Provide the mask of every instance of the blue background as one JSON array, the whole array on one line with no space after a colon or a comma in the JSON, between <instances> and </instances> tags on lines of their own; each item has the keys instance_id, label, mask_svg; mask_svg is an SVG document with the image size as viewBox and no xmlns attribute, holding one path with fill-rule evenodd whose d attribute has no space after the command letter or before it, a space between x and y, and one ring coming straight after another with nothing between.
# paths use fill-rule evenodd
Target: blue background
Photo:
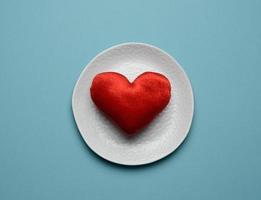
<instances>
[{"instance_id":1,"label":"blue background","mask_svg":"<svg viewBox=\"0 0 261 200\"><path fill-rule=\"evenodd\" d=\"M261 106L261 83L260 79L261 67L261 0L203 0L147 1L133 0L129 1L45 0L0 0L0 196L0 200L31 199L43 200L48 199L152 199L210 199L214 200L225 199L261 199L261 124L260 120ZM170 156L156 163L141 167L124 167L104 161L91 152L82 140L74 122L71 110L71 95L76 80L86 64L100 51L116 44L130 41L144 42L158 46L173 55L184 68L191 80L195 96L195 116L189 136L180 148Z\"/></svg>"}]
</instances>

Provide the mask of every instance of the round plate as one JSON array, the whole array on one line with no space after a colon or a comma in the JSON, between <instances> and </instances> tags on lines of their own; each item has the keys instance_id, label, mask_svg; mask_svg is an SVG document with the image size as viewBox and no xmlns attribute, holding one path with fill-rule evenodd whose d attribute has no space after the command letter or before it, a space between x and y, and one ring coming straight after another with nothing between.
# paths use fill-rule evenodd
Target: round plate
<instances>
[{"instance_id":1,"label":"round plate","mask_svg":"<svg viewBox=\"0 0 261 200\"><path fill-rule=\"evenodd\" d=\"M180 145L187 135L192 121L194 106L193 94L191 85L187 76L181 67L169 54L158 48L147 44L139 43L124 43L110 48L97 55L86 67L81 74L74 89L72 101L73 114L79 130L83 138L89 147L96 153L103 158L112 162L125 165L141 165L150 163L158 160L168 155L172 152ZM172 88L171 92L172 96L168 105L143 131L133 138L126 137L123 132L106 118L96 107L92 101L90 95L90 86L95 75L102 72L109 72L111 71L118 72L124 75L132 82L137 76L146 71L150 71L162 73L170 80Z\"/></svg>"}]
</instances>

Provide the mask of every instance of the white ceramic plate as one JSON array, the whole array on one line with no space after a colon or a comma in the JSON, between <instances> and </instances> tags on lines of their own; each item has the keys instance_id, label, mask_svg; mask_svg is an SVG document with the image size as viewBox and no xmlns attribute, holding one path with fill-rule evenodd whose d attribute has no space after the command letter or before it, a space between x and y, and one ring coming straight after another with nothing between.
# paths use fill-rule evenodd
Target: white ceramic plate
<instances>
[{"instance_id":1,"label":"white ceramic plate","mask_svg":"<svg viewBox=\"0 0 261 200\"><path fill-rule=\"evenodd\" d=\"M100 53L85 67L78 80L74 89L72 101L73 114L79 130L83 138L89 147L96 153L103 158L112 162L125 165L141 165L150 163L158 160L170 154L180 145L187 135L192 121L194 105L193 95L191 85L187 76L181 67L170 55L158 48L147 44L139 43L124 43L110 48ZM167 107L140 134L133 138L128 138L97 109L90 97L90 87L93 79L96 74L110 71L119 72L126 76L130 81L134 80L137 76L146 71L150 71L162 73L170 80L172 88L172 97Z\"/></svg>"}]
</instances>

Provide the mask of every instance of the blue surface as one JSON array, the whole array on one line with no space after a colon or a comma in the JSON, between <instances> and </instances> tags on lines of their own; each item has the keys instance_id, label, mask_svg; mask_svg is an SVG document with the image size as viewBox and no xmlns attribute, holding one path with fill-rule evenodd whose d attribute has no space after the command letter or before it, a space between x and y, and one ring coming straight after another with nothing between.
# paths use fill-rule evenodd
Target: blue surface
<instances>
[{"instance_id":1,"label":"blue surface","mask_svg":"<svg viewBox=\"0 0 261 200\"><path fill-rule=\"evenodd\" d=\"M25 1L1 0L0 5L0 179L0 200L33 199L41 200L50 199L115 199L184 199L216 200L223 199L261 199L261 127L260 123L261 83L260 77L261 69L261 1L255 0L211 0L141 1L137 0L127 1L94 1L78 0L74 1L40 0ZM102 160L89 150L81 138L74 123L71 108L71 100L72 90L77 79L84 66L100 51L113 45L129 41L145 42L158 46L173 55L185 69L191 80L195 96L195 114L192 128L186 141L174 154L159 162L143 167L134 168L115 165Z\"/></svg>"}]
</instances>

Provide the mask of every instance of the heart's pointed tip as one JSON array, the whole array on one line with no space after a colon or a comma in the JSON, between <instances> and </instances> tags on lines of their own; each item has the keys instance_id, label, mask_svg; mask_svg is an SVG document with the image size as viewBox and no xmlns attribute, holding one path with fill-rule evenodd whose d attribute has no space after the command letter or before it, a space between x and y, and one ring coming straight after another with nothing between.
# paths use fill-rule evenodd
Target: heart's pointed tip
<instances>
[{"instance_id":1,"label":"heart's pointed tip","mask_svg":"<svg viewBox=\"0 0 261 200\"><path fill-rule=\"evenodd\" d=\"M120 126L121 129L124 135L131 137L137 134L139 132L135 129L132 129Z\"/></svg>"}]
</instances>

